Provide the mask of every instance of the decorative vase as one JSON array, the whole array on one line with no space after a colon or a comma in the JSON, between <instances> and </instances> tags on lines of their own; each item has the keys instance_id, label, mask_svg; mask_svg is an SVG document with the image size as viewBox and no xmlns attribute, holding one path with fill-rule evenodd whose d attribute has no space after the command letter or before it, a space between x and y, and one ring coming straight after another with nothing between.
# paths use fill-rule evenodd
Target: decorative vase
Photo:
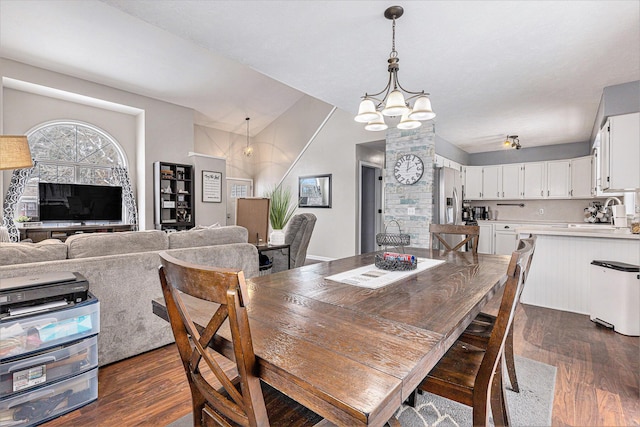
<instances>
[{"instance_id":1,"label":"decorative vase","mask_svg":"<svg viewBox=\"0 0 640 427\"><path fill-rule=\"evenodd\" d=\"M281 245L285 243L285 233L280 229L274 229L270 235L270 244L275 245Z\"/></svg>"}]
</instances>

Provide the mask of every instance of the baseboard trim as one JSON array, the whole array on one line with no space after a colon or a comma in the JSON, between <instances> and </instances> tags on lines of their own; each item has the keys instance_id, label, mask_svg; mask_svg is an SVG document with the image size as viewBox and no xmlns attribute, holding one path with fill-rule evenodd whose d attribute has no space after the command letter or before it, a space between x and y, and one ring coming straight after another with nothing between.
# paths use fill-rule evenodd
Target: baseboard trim
<instances>
[{"instance_id":1,"label":"baseboard trim","mask_svg":"<svg viewBox=\"0 0 640 427\"><path fill-rule=\"evenodd\" d=\"M333 258L325 257L314 255L307 255L306 258L310 260L319 261L317 262L331 261L336 259L338 258Z\"/></svg>"}]
</instances>

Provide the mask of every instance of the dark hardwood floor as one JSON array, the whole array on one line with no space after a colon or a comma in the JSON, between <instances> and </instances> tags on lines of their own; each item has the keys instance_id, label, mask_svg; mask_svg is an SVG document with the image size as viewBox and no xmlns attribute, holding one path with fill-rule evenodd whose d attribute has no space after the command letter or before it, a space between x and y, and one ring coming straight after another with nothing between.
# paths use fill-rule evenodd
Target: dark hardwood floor
<instances>
[{"instance_id":1,"label":"dark hardwood floor","mask_svg":"<svg viewBox=\"0 0 640 427\"><path fill-rule=\"evenodd\" d=\"M517 354L558 367L553 409L552 422L554 426L640 426L639 361L639 338L624 336L598 326L591 322L587 316L530 306L521 304L518 308L515 324L515 350ZM171 345L101 368L99 372L99 400L85 407L43 425L46 427L69 426L164 426L190 412L190 394L175 345Z\"/></svg>"}]
</instances>

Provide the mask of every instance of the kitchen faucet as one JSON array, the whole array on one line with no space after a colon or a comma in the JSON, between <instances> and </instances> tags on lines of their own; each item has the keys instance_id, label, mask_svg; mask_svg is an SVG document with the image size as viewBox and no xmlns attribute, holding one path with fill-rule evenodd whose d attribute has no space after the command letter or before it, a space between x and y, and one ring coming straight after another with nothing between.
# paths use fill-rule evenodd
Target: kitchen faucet
<instances>
[{"instance_id":1,"label":"kitchen faucet","mask_svg":"<svg viewBox=\"0 0 640 427\"><path fill-rule=\"evenodd\" d=\"M616 197L610 197L606 199L603 209L606 209L609 205L610 202L615 200L620 205L622 205L622 203L620 199Z\"/></svg>"}]
</instances>

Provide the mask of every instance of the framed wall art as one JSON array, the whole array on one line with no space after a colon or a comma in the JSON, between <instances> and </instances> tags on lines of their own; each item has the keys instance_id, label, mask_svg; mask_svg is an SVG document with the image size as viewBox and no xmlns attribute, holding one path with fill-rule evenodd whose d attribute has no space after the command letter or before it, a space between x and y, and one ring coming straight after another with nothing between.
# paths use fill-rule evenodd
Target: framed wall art
<instances>
[{"instance_id":1,"label":"framed wall art","mask_svg":"<svg viewBox=\"0 0 640 427\"><path fill-rule=\"evenodd\" d=\"M299 202L298 206L308 208L331 208L331 198L332 174L324 174L326 175L303 176L299 178L299 194L298 198Z\"/></svg>"},{"instance_id":2,"label":"framed wall art","mask_svg":"<svg viewBox=\"0 0 640 427\"><path fill-rule=\"evenodd\" d=\"M215 203L221 203L222 199L222 173L218 172L202 170L202 202Z\"/></svg>"}]
</instances>

